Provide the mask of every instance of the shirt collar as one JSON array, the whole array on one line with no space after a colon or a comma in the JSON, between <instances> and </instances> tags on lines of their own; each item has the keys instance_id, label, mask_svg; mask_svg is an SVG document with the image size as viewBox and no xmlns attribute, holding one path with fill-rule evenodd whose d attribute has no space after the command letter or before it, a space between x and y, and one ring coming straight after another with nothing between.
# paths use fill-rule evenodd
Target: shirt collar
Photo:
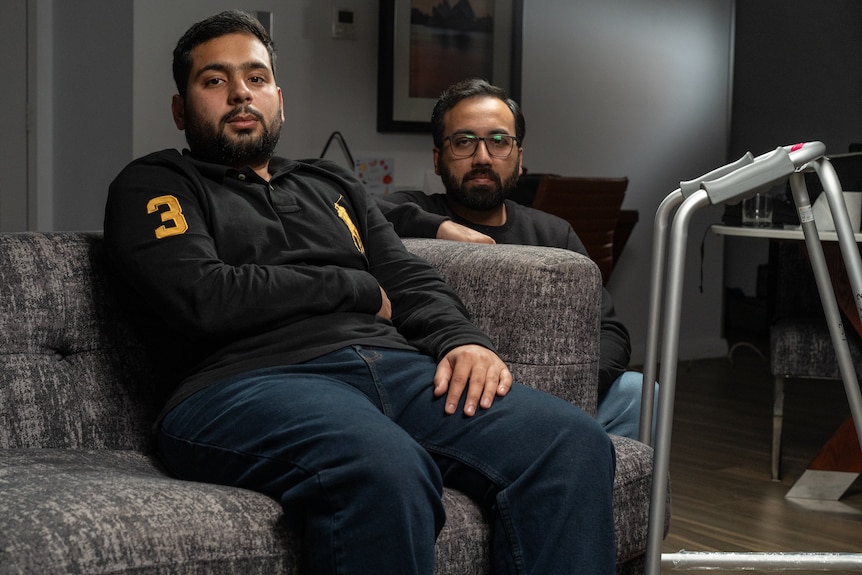
<instances>
[{"instance_id":1,"label":"shirt collar","mask_svg":"<svg viewBox=\"0 0 862 575\"><path fill-rule=\"evenodd\" d=\"M219 164L202 161L195 158L187 148L182 151L183 156L194 165L199 172L206 177L214 180L223 181L227 178L235 179L241 174L254 174L255 179L257 176L250 167L239 169ZM299 166L299 162L280 157L275 156L269 161L268 169L272 179L279 177L292 171Z\"/></svg>"}]
</instances>

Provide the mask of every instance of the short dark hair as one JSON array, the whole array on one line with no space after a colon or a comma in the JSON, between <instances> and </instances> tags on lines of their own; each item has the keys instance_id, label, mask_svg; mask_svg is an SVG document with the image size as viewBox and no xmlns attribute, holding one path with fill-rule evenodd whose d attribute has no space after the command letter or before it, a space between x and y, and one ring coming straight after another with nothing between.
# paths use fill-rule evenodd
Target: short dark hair
<instances>
[{"instance_id":1,"label":"short dark hair","mask_svg":"<svg viewBox=\"0 0 862 575\"><path fill-rule=\"evenodd\" d=\"M173 53L173 77L179 94L185 97L192 66L191 53L194 48L210 40L234 33L243 33L251 35L261 41L268 51L270 59L270 65L274 75L276 55L273 42L269 34L260 22L248 13L236 10L228 10L220 13L192 25L180 39Z\"/></svg>"},{"instance_id":2,"label":"short dark hair","mask_svg":"<svg viewBox=\"0 0 862 575\"><path fill-rule=\"evenodd\" d=\"M462 100L475 97L487 96L499 99L505 103L512 112L515 120L515 135L520 143L522 143L526 133L525 119L517 102L510 98L504 89L493 85L484 79L472 78L455 83L444 91L437 101L431 116L431 123L432 135L435 147L439 148L443 145L444 135L443 117L447 112Z\"/></svg>"}]
</instances>

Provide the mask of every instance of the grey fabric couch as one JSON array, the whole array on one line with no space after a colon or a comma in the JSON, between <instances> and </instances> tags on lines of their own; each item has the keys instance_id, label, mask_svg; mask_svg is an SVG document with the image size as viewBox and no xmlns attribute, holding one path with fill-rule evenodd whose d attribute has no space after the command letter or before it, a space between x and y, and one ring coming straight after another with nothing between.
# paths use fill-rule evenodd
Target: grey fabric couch
<instances>
[{"instance_id":1,"label":"grey fabric couch","mask_svg":"<svg viewBox=\"0 0 862 575\"><path fill-rule=\"evenodd\" d=\"M169 477L149 451L149 429L161 402L145 354L120 315L104 275L102 238L99 233L0 233L0 477L0 573L254 574L297 573L297 546L282 517L280 505L266 496L235 488L181 481ZM560 395L592 412L595 407L600 274L593 262L564 250L509 246L481 246L429 240L407 240L408 248L430 260L462 296L475 321L492 335L518 379ZM619 572L640 572L645 549L652 453L649 446L615 437L617 456L615 500ZM437 574L489 574L489 530L485 514L463 494L450 490L444 494L448 520L437 544Z\"/></svg>"}]
</instances>

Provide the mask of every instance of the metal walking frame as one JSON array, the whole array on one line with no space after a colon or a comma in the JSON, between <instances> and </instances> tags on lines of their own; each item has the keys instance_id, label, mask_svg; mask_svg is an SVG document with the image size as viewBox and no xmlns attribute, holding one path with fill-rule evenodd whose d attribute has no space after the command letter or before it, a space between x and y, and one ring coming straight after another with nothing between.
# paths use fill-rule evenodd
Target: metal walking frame
<instances>
[{"instance_id":1,"label":"metal walking frame","mask_svg":"<svg viewBox=\"0 0 862 575\"><path fill-rule=\"evenodd\" d=\"M654 391L652 382L659 381L659 390L646 563L646 575L660 575L662 565L675 569L751 569L756 566L760 570L823 570L834 569L862 571L862 553L773 553L684 552L661 554L664 529L676 377L684 268L689 223L695 210L711 204L734 203L789 179L793 197L800 219L806 244L859 440L862 445L862 397L833 291L802 171L814 169L822 183L834 221L842 255L858 307L862 305L862 263L835 170L825 156L825 146L820 142L809 142L780 148L756 158L750 152L738 160L685 183L663 200L656 212L653 239L648 331L645 354L643 398L639 433L641 441L650 444ZM660 352L661 375L656 378Z\"/></svg>"}]
</instances>

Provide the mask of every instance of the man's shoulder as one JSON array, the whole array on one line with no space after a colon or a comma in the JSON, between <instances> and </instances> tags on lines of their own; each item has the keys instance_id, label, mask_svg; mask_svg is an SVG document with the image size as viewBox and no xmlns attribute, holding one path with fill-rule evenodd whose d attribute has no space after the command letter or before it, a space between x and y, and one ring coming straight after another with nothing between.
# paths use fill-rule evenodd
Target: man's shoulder
<instances>
[{"instance_id":1,"label":"man's shoulder","mask_svg":"<svg viewBox=\"0 0 862 575\"><path fill-rule=\"evenodd\" d=\"M568 221L555 215L533 208L521 205L507 200L507 209L509 210L511 227L509 239L511 243L524 243L569 249L586 255L586 251L581 240Z\"/></svg>"},{"instance_id":2,"label":"man's shoulder","mask_svg":"<svg viewBox=\"0 0 862 575\"><path fill-rule=\"evenodd\" d=\"M414 203L426 210L441 213L445 210L446 205L445 194L441 193L431 194L427 194L420 190L400 190L383 197L388 201L395 204Z\"/></svg>"},{"instance_id":3,"label":"man's shoulder","mask_svg":"<svg viewBox=\"0 0 862 575\"><path fill-rule=\"evenodd\" d=\"M287 166L291 166L296 170L318 173L334 174L340 177L353 177L355 172L333 161L319 158L303 159L294 161L281 158L273 158L273 161L283 162Z\"/></svg>"},{"instance_id":4,"label":"man's shoulder","mask_svg":"<svg viewBox=\"0 0 862 575\"><path fill-rule=\"evenodd\" d=\"M420 190L398 190L387 195L386 198L391 200L393 203L397 203L425 201L436 196L442 197L445 194L437 194L429 195Z\"/></svg>"},{"instance_id":5,"label":"man's shoulder","mask_svg":"<svg viewBox=\"0 0 862 575\"><path fill-rule=\"evenodd\" d=\"M509 213L516 213L518 218L522 218L526 221L532 222L537 224L558 226L565 228L571 227L568 221L560 217L550 213L517 203L511 200L507 200L506 205Z\"/></svg>"},{"instance_id":6,"label":"man's shoulder","mask_svg":"<svg viewBox=\"0 0 862 575\"><path fill-rule=\"evenodd\" d=\"M130 165L139 164L184 164L189 163L189 159L181 152L173 147L161 150L152 152L139 157L132 161Z\"/></svg>"},{"instance_id":7,"label":"man's shoulder","mask_svg":"<svg viewBox=\"0 0 862 575\"><path fill-rule=\"evenodd\" d=\"M124 168L123 172L126 172L138 169L157 169L161 168L176 171L193 171L194 167L191 160L177 149L170 148L153 152L139 157L132 161Z\"/></svg>"},{"instance_id":8,"label":"man's shoulder","mask_svg":"<svg viewBox=\"0 0 862 575\"><path fill-rule=\"evenodd\" d=\"M149 175L163 172L182 172L187 173L193 171L193 167L187 158L176 149L165 149L141 156L133 160L124 167L117 176L117 180L122 180L126 177L130 177L134 179L142 177L143 174Z\"/></svg>"}]
</instances>

